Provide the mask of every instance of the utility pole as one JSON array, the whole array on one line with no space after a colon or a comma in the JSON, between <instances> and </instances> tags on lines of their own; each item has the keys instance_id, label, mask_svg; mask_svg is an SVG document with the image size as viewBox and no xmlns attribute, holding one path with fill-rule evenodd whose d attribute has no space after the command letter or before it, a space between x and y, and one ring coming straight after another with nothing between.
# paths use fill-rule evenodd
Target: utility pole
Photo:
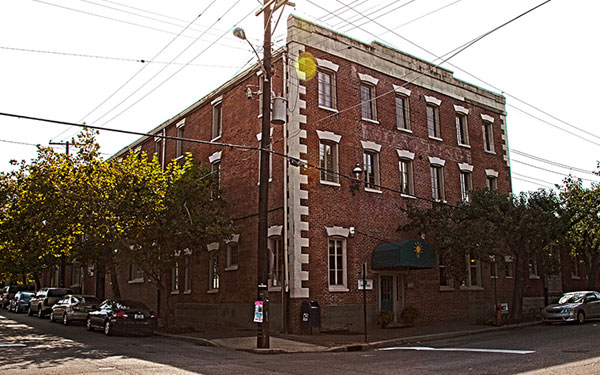
<instances>
[{"instance_id":1,"label":"utility pole","mask_svg":"<svg viewBox=\"0 0 600 375\"><path fill-rule=\"evenodd\" d=\"M65 272L66 263L65 259L64 254L61 254L60 259L59 285L57 286L65 288ZM49 145L54 145L65 146L65 151L67 156L69 156L69 141L63 142L55 142L49 141Z\"/></svg>"}]
</instances>

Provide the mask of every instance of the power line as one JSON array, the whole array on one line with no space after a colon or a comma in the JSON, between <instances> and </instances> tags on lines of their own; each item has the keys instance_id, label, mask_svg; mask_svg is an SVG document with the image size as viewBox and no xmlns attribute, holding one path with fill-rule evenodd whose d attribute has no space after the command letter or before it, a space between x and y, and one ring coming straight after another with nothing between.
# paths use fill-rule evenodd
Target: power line
<instances>
[{"instance_id":1,"label":"power line","mask_svg":"<svg viewBox=\"0 0 600 375\"><path fill-rule=\"evenodd\" d=\"M563 176L564 177L568 176L568 174L563 173L552 170L538 166L531 164L518 160L512 159L511 157L511 163L515 162L519 164L520 164L540 170L551 173ZM577 177L584 181L592 182L596 182L596 183L600 182L600 181L588 179L580 177Z\"/></svg>"},{"instance_id":2,"label":"power line","mask_svg":"<svg viewBox=\"0 0 600 375\"><path fill-rule=\"evenodd\" d=\"M514 154L538 161L548 164L578 172L593 175L597 175L594 171L578 168L546 159L533 155L514 149L510 149L510 154Z\"/></svg>"},{"instance_id":3,"label":"power line","mask_svg":"<svg viewBox=\"0 0 600 375\"><path fill-rule=\"evenodd\" d=\"M554 188L557 184L540 179L529 176L524 175L514 172L511 171L511 176L515 177L514 176L528 179L550 186Z\"/></svg>"},{"instance_id":4,"label":"power line","mask_svg":"<svg viewBox=\"0 0 600 375\"><path fill-rule=\"evenodd\" d=\"M546 188L553 189L557 187L550 185L540 184L539 182L535 182L527 179L525 178L513 177L514 180L516 180L532 184L538 186L544 187Z\"/></svg>"}]
</instances>

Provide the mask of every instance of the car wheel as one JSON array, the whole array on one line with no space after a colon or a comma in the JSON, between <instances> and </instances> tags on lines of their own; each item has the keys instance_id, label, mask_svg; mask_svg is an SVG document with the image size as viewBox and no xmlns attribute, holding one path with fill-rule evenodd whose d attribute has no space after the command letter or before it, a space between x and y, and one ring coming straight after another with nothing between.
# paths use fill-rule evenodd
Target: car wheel
<instances>
[{"instance_id":1,"label":"car wheel","mask_svg":"<svg viewBox=\"0 0 600 375\"><path fill-rule=\"evenodd\" d=\"M67 326L69 325L69 321L66 313L64 313L63 316L63 320L62 320L64 325Z\"/></svg>"},{"instance_id":2,"label":"car wheel","mask_svg":"<svg viewBox=\"0 0 600 375\"><path fill-rule=\"evenodd\" d=\"M43 319L44 318L44 314L43 311L42 306L38 306L38 310L37 314L39 319Z\"/></svg>"},{"instance_id":3,"label":"car wheel","mask_svg":"<svg viewBox=\"0 0 600 375\"><path fill-rule=\"evenodd\" d=\"M584 311L579 311L577 315L577 323L579 324L583 324L585 321L585 315Z\"/></svg>"},{"instance_id":4,"label":"car wheel","mask_svg":"<svg viewBox=\"0 0 600 375\"><path fill-rule=\"evenodd\" d=\"M55 317L54 312L51 312L50 316L49 320L50 318L50 322L53 322L51 323L55 322Z\"/></svg>"},{"instance_id":5,"label":"car wheel","mask_svg":"<svg viewBox=\"0 0 600 375\"><path fill-rule=\"evenodd\" d=\"M110 321L106 321L104 327L104 331L105 335L110 336L113 334L112 324L111 326Z\"/></svg>"},{"instance_id":6,"label":"car wheel","mask_svg":"<svg viewBox=\"0 0 600 375\"><path fill-rule=\"evenodd\" d=\"M86 321L86 329L89 331L93 331L94 329L93 325L92 327L92 322L90 317L88 317Z\"/></svg>"},{"instance_id":7,"label":"car wheel","mask_svg":"<svg viewBox=\"0 0 600 375\"><path fill-rule=\"evenodd\" d=\"M27 313L28 316L32 316L33 315L33 311L32 311L31 307L29 307Z\"/></svg>"}]
</instances>

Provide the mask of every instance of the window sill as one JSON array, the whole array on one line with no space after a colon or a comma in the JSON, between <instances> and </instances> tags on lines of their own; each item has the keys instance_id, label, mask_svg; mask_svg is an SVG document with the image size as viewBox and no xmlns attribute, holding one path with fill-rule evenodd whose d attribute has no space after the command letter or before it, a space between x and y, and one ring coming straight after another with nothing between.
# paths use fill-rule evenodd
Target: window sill
<instances>
[{"instance_id":1,"label":"window sill","mask_svg":"<svg viewBox=\"0 0 600 375\"><path fill-rule=\"evenodd\" d=\"M349 290L347 287L343 286L329 286L329 292L349 292Z\"/></svg>"},{"instance_id":2,"label":"window sill","mask_svg":"<svg viewBox=\"0 0 600 375\"><path fill-rule=\"evenodd\" d=\"M340 183L328 181L322 180L320 180L320 184L325 185L339 187L341 186Z\"/></svg>"},{"instance_id":3,"label":"window sill","mask_svg":"<svg viewBox=\"0 0 600 375\"><path fill-rule=\"evenodd\" d=\"M513 279L513 276L505 276L506 279Z\"/></svg>"},{"instance_id":4,"label":"window sill","mask_svg":"<svg viewBox=\"0 0 600 375\"><path fill-rule=\"evenodd\" d=\"M233 271L238 270L239 265L231 265L233 266L229 266L225 268L225 271Z\"/></svg>"},{"instance_id":5,"label":"window sill","mask_svg":"<svg viewBox=\"0 0 600 375\"><path fill-rule=\"evenodd\" d=\"M445 292L455 291L455 288L450 286L440 286L440 291Z\"/></svg>"},{"instance_id":6,"label":"window sill","mask_svg":"<svg viewBox=\"0 0 600 375\"><path fill-rule=\"evenodd\" d=\"M171 291L170 294L173 295L178 295L181 293L178 291Z\"/></svg>"},{"instance_id":7,"label":"window sill","mask_svg":"<svg viewBox=\"0 0 600 375\"><path fill-rule=\"evenodd\" d=\"M270 292L281 292L281 286L277 286L273 287L269 287L268 290Z\"/></svg>"},{"instance_id":8,"label":"window sill","mask_svg":"<svg viewBox=\"0 0 600 375\"><path fill-rule=\"evenodd\" d=\"M485 153L493 155L496 155L496 152L492 150L484 150Z\"/></svg>"},{"instance_id":9,"label":"window sill","mask_svg":"<svg viewBox=\"0 0 600 375\"><path fill-rule=\"evenodd\" d=\"M401 193L400 195L402 196L400 197L412 199L417 199L416 196L408 194Z\"/></svg>"},{"instance_id":10,"label":"window sill","mask_svg":"<svg viewBox=\"0 0 600 375\"><path fill-rule=\"evenodd\" d=\"M446 200L442 200L434 198L431 198L437 203L442 203L447 204L447 201Z\"/></svg>"},{"instance_id":11,"label":"window sill","mask_svg":"<svg viewBox=\"0 0 600 375\"><path fill-rule=\"evenodd\" d=\"M458 143L458 146L470 149L471 147L470 145L466 144Z\"/></svg>"},{"instance_id":12,"label":"window sill","mask_svg":"<svg viewBox=\"0 0 600 375\"><path fill-rule=\"evenodd\" d=\"M580 276L571 275L571 279L578 280L582 279L581 278Z\"/></svg>"},{"instance_id":13,"label":"window sill","mask_svg":"<svg viewBox=\"0 0 600 375\"><path fill-rule=\"evenodd\" d=\"M438 141L443 142L443 139L441 138L429 135L428 137L429 139Z\"/></svg>"},{"instance_id":14,"label":"window sill","mask_svg":"<svg viewBox=\"0 0 600 375\"><path fill-rule=\"evenodd\" d=\"M335 113L339 113L339 111L337 109L328 107L326 106L319 105L318 108Z\"/></svg>"},{"instance_id":15,"label":"window sill","mask_svg":"<svg viewBox=\"0 0 600 375\"><path fill-rule=\"evenodd\" d=\"M460 290L467 291L483 291L484 289L483 287L477 286L462 286L461 285Z\"/></svg>"},{"instance_id":16,"label":"window sill","mask_svg":"<svg viewBox=\"0 0 600 375\"><path fill-rule=\"evenodd\" d=\"M212 139L211 140L210 142L213 142L218 140L222 138L222 135L220 135Z\"/></svg>"},{"instance_id":17,"label":"window sill","mask_svg":"<svg viewBox=\"0 0 600 375\"><path fill-rule=\"evenodd\" d=\"M128 284L140 284L144 282L143 278L139 278L141 279L136 279L130 280L129 279Z\"/></svg>"},{"instance_id":18,"label":"window sill","mask_svg":"<svg viewBox=\"0 0 600 375\"><path fill-rule=\"evenodd\" d=\"M379 121L371 119L365 118L361 118L361 120L367 122L379 125L380 123Z\"/></svg>"},{"instance_id":19,"label":"window sill","mask_svg":"<svg viewBox=\"0 0 600 375\"><path fill-rule=\"evenodd\" d=\"M534 275L529 275L529 279L540 279L540 276Z\"/></svg>"},{"instance_id":20,"label":"window sill","mask_svg":"<svg viewBox=\"0 0 600 375\"><path fill-rule=\"evenodd\" d=\"M369 188L365 187L364 190L366 192L381 194L382 194L382 191L380 190Z\"/></svg>"},{"instance_id":21,"label":"window sill","mask_svg":"<svg viewBox=\"0 0 600 375\"><path fill-rule=\"evenodd\" d=\"M185 295L189 295L193 292L190 290L186 290L182 293Z\"/></svg>"},{"instance_id":22,"label":"window sill","mask_svg":"<svg viewBox=\"0 0 600 375\"><path fill-rule=\"evenodd\" d=\"M77 288L81 286L80 284L74 284L70 285L70 288Z\"/></svg>"},{"instance_id":23,"label":"window sill","mask_svg":"<svg viewBox=\"0 0 600 375\"><path fill-rule=\"evenodd\" d=\"M413 131L411 129L403 128L397 128L397 130L407 133L413 134Z\"/></svg>"},{"instance_id":24,"label":"window sill","mask_svg":"<svg viewBox=\"0 0 600 375\"><path fill-rule=\"evenodd\" d=\"M219 291L219 289L209 289L207 292L207 294L217 294Z\"/></svg>"}]
</instances>

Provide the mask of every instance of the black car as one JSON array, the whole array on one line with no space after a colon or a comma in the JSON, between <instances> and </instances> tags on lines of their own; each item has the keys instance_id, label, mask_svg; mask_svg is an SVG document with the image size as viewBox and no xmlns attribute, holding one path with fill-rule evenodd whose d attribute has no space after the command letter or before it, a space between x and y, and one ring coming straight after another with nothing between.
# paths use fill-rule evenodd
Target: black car
<instances>
[{"instance_id":1,"label":"black car","mask_svg":"<svg viewBox=\"0 0 600 375\"><path fill-rule=\"evenodd\" d=\"M157 315L141 302L131 300L121 299L115 300L111 299L107 299L100 305L98 310L90 312L87 317L86 324L87 330L102 329L106 335L112 335L116 333L128 333L150 335L157 327Z\"/></svg>"}]
</instances>

